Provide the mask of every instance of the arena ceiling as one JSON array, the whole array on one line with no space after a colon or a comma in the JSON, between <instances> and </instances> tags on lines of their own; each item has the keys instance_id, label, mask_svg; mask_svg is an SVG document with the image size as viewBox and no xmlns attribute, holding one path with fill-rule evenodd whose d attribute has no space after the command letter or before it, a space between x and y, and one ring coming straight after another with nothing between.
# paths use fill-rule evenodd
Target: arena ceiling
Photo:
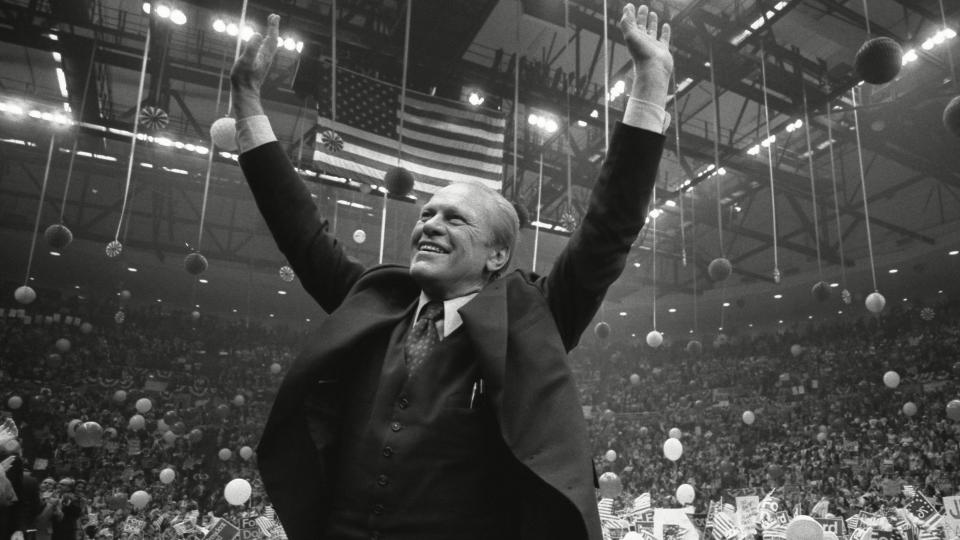
<instances>
[{"instance_id":1,"label":"arena ceiling","mask_svg":"<svg viewBox=\"0 0 960 540\"><path fill-rule=\"evenodd\" d=\"M852 66L857 50L868 37L862 0L666 0L652 3L673 24L677 90L654 206L663 213L637 240L623 276L611 290L600 315L622 336L652 330L655 298L657 327L670 338L748 328L863 315L863 296L873 291L867 223L878 285L889 305L930 303L940 294L959 293L960 239L960 141L945 130L940 118L947 101L960 92L954 73L960 38L933 39L942 30L939 0L868 0L871 36L891 36L916 56L889 85L859 85ZM146 15L139 0L5 0L0 5L0 221L2 281L14 284L24 279L38 208L40 233L31 271L33 285L101 299L127 288L138 302L160 302L168 308L298 322L319 320L323 314L296 284L282 281L277 270L286 263L271 240L233 158L214 151L207 206L202 205L206 174L209 125L228 110L223 75L233 55L235 39L212 28L214 20L239 21L242 0L166 0L188 18L180 27ZM544 274L566 242L566 233L556 231L569 207L581 212L604 147L605 78L630 84L630 63L615 24L622 2L608 0L609 51L605 62L603 2L594 0L412 0L409 88L461 100L475 90L508 117L503 192L536 215L541 155L543 163L539 234L529 225L523 232L516 263ZM328 90L321 82L331 56L332 0L250 0L246 19L257 28L271 11L282 15L282 34L304 44L301 52L282 50L264 96L276 133L304 172L319 205L354 256L370 265L379 261L382 225L385 262L404 262L417 201L391 198L382 223L383 197L322 177L311 158L318 102ZM337 0L337 63L391 81L400 81L407 1ZM142 105L162 108L170 123L137 145L125 220L120 219L141 64L149 26L152 35ZM53 256L41 233L61 215L76 237L70 246ZM201 215L204 223L200 248L211 263L201 283L183 270L183 257L197 244ZM733 262L733 276L719 283L707 277L707 264L721 255ZM554 116L560 129L544 136L526 122L529 112ZM837 284L827 302L814 301L809 288L820 279ZM948 28L960 29L960 4L943 2ZM126 248L116 260L104 256L104 245L118 236ZM610 119L620 118L624 97L608 100ZM42 204L43 177L52 140L53 156ZM771 135L773 191L767 149L767 115ZM516 131L513 124L514 91L521 98ZM843 287L854 293L851 306L839 299ZM65 186L75 143L77 151L68 191ZM351 240L356 229L367 232L364 244ZM83 126L57 123L58 115L68 116Z\"/></svg>"}]
</instances>

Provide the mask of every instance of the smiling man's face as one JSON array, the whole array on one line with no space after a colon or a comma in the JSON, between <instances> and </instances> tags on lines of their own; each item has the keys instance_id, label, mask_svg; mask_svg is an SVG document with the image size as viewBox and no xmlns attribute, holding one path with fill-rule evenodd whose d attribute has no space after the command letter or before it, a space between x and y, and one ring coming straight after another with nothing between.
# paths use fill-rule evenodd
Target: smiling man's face
<instances>
[{"instance_id":1,"label":"smiling man's face","mask_svg":"<svg viewBox=\"0 0 960 540\"><path fill-rule=\"evenodd\" d=\"M449 185L436 192L423 208L420 217L412 232L410 270L412 276L431 299L442 300L464 295L479 290L488 280L490 274L506 263L508 250L492 246L492 213L495 209L488 194L470 184L458 183Z\"/></svg>"}]
</instances>

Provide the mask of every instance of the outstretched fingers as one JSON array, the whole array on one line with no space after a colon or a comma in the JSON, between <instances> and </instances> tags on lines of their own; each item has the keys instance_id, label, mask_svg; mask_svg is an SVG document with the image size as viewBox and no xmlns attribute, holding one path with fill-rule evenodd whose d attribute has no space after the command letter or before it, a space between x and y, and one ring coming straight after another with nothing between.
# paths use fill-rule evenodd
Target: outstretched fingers
<instances>
[{"instance_id":1,"label":"outstretched fingers","mask_svg":"<svg viewBox=\"0 0 960 540\"><path fill-rule=\"evenodd\" d=\"M258 33L254 33L246 43L241 54L241 61L249 65L253 65L264 39L262 35Z\"/></svg>"},{"instance_id":2,"label":"outstretched fingers","mask_svg":"<svg viewBox=\"0 0 960 540\"><path fill-rule=\"evenodd\" d=\"M647 22L646 30L648 34L652 37L656 38L658 34L658 23L659 21L657 12L650 11L648 15Z\"/></svg>"},{"instance_id":3,"label":"outstretched fingers","mask_svg":"<svg viewBox=\"0 0 960 540\"><path fill-rule=\"evenodd\" d=\"M660 41L665 45L669 46L671 37L671 28L669 23L664 23L662 27L660 37Z\"/></svg>"},{"instance_id":4,"label":"outstretched fingers","mask_svg":"<svg viewBox=\"0 0 960 540\"><path fill-rule=\"evenodd\" d=\"M636 9L632 3L627 3L622 10L622 15L619 24L621 31L626 32L632 26L636 26Z\"/></svg>"},{"instance_id":5,"label":"outstretched fingers","mask_svg":"<svg viewBox=\"0 0 960 540\"><path fill-rule=\"evenodd\" d=\"M268 18L267 32L263 47L264 48L263 52L267 61L271 60L276 52L278 47L280 16L276 14L271 14Z\"/></svg>"}]
</instances>

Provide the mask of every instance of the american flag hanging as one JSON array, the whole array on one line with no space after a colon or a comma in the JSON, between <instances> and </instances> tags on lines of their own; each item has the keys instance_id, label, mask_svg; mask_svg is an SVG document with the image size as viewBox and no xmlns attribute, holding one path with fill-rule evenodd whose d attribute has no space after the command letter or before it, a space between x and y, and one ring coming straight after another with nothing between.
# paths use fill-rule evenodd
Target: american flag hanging
<instances>
[{"instance_id":1,"label":"american flag hanging","mask_svg":"<svg viewBox=\"0 0 960 540\"><path fill-rule=\"evenodd\" d=\"M499 112L418 93L408 90L403 115L403 153L400 165L413 172L416 178L414 190L425 193L432 193L453 182L473 179L499 191L502 185L504 149L505 116ZM340 69L338 73L337 108L337 122L329 119L329 95L323 96L319 105L318 132L314 154L315 165L329 174L367 183L380 183L389 168L398 166L398 139L400 112L400 87L353 72ZM330 130L342 140L332 145Z\"/></svg>"}]
</instances>

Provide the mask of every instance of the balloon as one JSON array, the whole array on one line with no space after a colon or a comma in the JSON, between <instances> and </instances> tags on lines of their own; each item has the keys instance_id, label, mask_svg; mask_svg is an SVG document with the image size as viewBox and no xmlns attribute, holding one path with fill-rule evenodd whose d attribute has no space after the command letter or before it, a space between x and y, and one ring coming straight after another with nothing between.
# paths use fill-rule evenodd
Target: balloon
<instances>
[{"instance_id":1,"label":"balloon","mask_svg":"<svg viewBox=\"0 0 960 540\"><path fill-rule=\"evenodd\" d=\"M68 339L64 338L60 338L55 342L55 346L57 350L61 353L67 353L71 347L71 343Z\"/></svg>"},{"instance_id":2,"label":"balloon","mask_svg":"<svg viewBox=\"0 0 960 540\"><path fill-rule=\"evenodd\" d=\"M132 295L130 291L125 289L120 291L119 296L120 300L123 302L129 301L131 299Z\"/></svg>"},{"instance_id":3,"label":"balloon","mask_svg":"<svg viewBox=\"0 0 960 540\"><path fill-rule=\"evenodd\" d=\"M248 501L252 492L252 488L250 484L247 480L238 478L228 482L224 489L224 496L228 503L235 506L242 505Z\"/></svg>"},{"instance_id":4,"label":"balloon","mask_svg":"<svg viewBox=\"0 0 960 540\"><path fill-rule=\"evenodd\" d=\"M663 449L664 456L671 461L677 461L681 456L683 452L683 447L681 442L675 438L669 438L664 442Z\"/></svg>"},{"instance_id":5,"label":"balloon","mask_svg":"<svg viewBox=\"0 0 960 540\"><path fill-rule=\"evenodd\" d=\"M708 272L710 279L716 282L723 281L729 277L732 271L732 264L727 258L716 258L709 263L708 268Z\"/></svg>"},{"instance_id":6,"label":"balloon","mask_svg":"<svg viewBox=\"0 0 960 540\"><path fill-rule=\"evenodd\" d=\"M233 404L237 406L243 406L245 402L245 397L241 394L237 394L233 399Z\"/></svg>"},{"instance_id":7,"label":"balloon","mask_svg":"<svg viewBox=\"0 0 960 540\"><path fill-rule=\"evenodd\" d=\"M632 385L636 386L640 384L640 376L635 373L630 375L629 380Z\"/></svg>"},{"instance_id":8,"label":"balloon","mask_svg":"<svg viewBox=\"0 0 960 540\"><path fill-rule=\"evenodd\" d=\"M755 421L755 414L751 411L743 411L742 418L743 422L748 425L752 425Z\"/></svg>"},{"instance_id":9,"label":"balloon","mask_svg":"<svg viewBox=\"0 0 960 540\"><path fill-rule=\"evenodd\" d=\"M878 292L874 292L869 294L865 300L865 304L868 310L873 313L880 313L883 309L885 305L885 298Z\"/></svg>"},{"instance_id":10,"label":"balloon","mask_svg":"<svg viewBox=\"0 0 960 540\"><path fill-rule=\"evenodd\" d=\"M279 275L281 279L285 282L292 282L295 278L295 273L290 266L285 265L280 267L279 271Z\"/></svg>"},{"instance_id":11,"label":"balloon","mask_svg":"<svg viewBox=\"0 0 960 540\"><path fill-rule=\"evenodd\" d=\"M198 275L204 272L208 267L208 262L204 255L196 251L187 255L184 260L184 268L190 275Z\"/></svg>"},{"instance_id":12,"label":"balloon","mask_svg":"<svg viewBox=\"0 0 960 540\"><path fill-rule=\"evenodd\" d=\"M17 395L12 395L8 400L7 404L10 409L15 410L19 409L23 403L23 399Z\"/></svg>"},{"instance_id":13,"label":"balloon","mask_svg":"<svg viewBox=\"0 0 960 540\"><path fill-rule=\"evenodd\" d=\"M606 409L602 415L602 419L607 421L611 421L615 418L615 414L612 410L608 409Z\"/></svg>"},{"instance_id":14,"label":"balloon","mask_svg":"<svg viewBox=\"0 0 960 540\"><path fill-rule=\"evenodd\" d=\"M196 310L195 310L191 312L191 318L194 320L198 320L200 317L200 312Z\"/></svg>"},{"instance_id":15,"label":"balloon","mask_svg":"<svg viewBox=\"0 0 960 540\"><path fill-rule=\"evenodd\" d=\"M102 446L103 428L99 423L90 421L82 423L76 426L74 436L78 445L85 448Z\"/></svg>"},{"instance_id":16,"label":"balloon","mask_svg":"<svg viewBox=\"0 0 960 540\"><path fill-rule=\"evenodd\" d=\"M171 426L171 431L178 436L182 435L186 433L186 426L184 422L179 420Z\"/></svg>"},{"instance_id":17,"label":"balloon","mask_svg":"<svg viewBox=\"0 0 960 540\"><path fill-rule=\"evenodd\" d=\"M676 493L676 498L679 503L684 504L689 504L693 502L695 498L695 492L694 488L689 484L685 483L677 487Z\"/></svg>"},{"instance_id":18,"label":"balloon","mask_svg":"<svg viewBox=\"0 0 960 540\"><path fill-rule=\"evenodd\" d=\"M232 451L226 448L222 448L218 453L219 460L226 461L232 458Z\"/></svg>"},{"instance_id":19,"label":"balloon","mask_svg":"<svg viewBox=\"0 0 960 540\"><path fill-rule=\"evenodd\" d=\"M824 534L822 525L812 517L804 515L798 515L793 518L786 528L785 536L787 540L823 540Z\"/></svg>"},{"instance_id":20,"label":"balloon","mask_svg":"<svg viewBox=\"0 0 960 540\"><path fill-rule=\"evenodd\" d=\"M271 364L270 369L270 373L274 375L278 374L282 371L282 367L281 364L275 362L275 363Z\"/></svg>"},{"instance_id":21,"label":"balloon","mask_svg":"<svg viewBox=\"0 0 960 540\"><path fill-rule=\"evenodd\" d=\"M190 431L187 437L191 442L196 443L202 440L202 432L199 428L195 428Z\"/></svg>"},{"instance_id":22,"label":"balloon","mask_svg":"<svg viewBox=\"0 0 960 540\"><path fill-rule=\"evenodd\" d=\"M119 390L115 391L113 398L116 402L120 403L124 402L127 398L127 392L121 389L122 390Z\"/></svg>"},{"instance_id":23,"label":"balloon","mask_svg":"<svg viewBox=\"0 0 960 540\"><path fill-rule=\"evenodd\" d=\"M92 332L93 328L92 324L88 322L83 322L80 327L81 332L84 334L89 334Z\"/></svg>"},{"instance_id":24,"label":"balloon","mask_svg":"<svg viewBox=\"0 0 960 540\"><path fill-rule=\"evenodd\" d=\"M663 342L663 337L661 333L655 330L651 330L646 337L646 342L650 347L655 348L659 347Z\"/></svg>"},{"instance_id":25,"label":"balloon","mask_svg":"<svg viewBox=\"0 0 960 540\"><path fill-rule=\"evenodd\" d=\"M353 234L352 237L355 243L359 244L363 244L366 239L366 235L365 231L361 229L356 229Z\"/></svg>"},{"instance_id":26,"label":"balloon","mask_svg":"<svg viewBox=\"0 0 960 540\"><path fill-rule=\"evenodd\" d=\"M163 433L170 431L170 426L162 419L158 419L157 421L157 425L156 427L158 432Z\"/></svg>"},{"instance_id":27,"label":"balloon","mask_svg":"<svg viewBox=\"0 0 960 540\"><path fill-rule=\"evenodd\" d=\"M164 484L169 484L173 482L176 476L175 471L171 468L167 467L160 471L159 476L159 480Z\"/></svg>"},{"instance_id":28,"label":"balloon","mask_svg":"<svg viewBox=\"0 0 960 540\"><path fill-rule=\"evenodd\" d=\"M946 129L956 137L960 137L960 96L955 96L944 109L942 120Z\"/></svg>"},{"instance_id":29,"label":"balloon","mask_svg":"<svg viewBox=\"0 0 960 540\"><path fill-rule=\"evenodd\" d=\"M602 339L607 339L610 334L610 327L608 323L601 321L596 324L594 328L594 332L597 338Z\"/></svg>"},{"instance_id":30,"label":"balloon","mask_svg":"<svg viewBox=\"0 0 960 540\"><path fill-rule=\"evenodd\" d=\"M145 428L145 419L141 414L136 414L131 416L128 422L128 428L134 431L138 431Z\"/></svg>"},{"instance_id":31,"label":"balloon","mask_svg":"<svg viewBox=\"0 0 960 540\"><path fill-rule=\"evenodd\" d=\"M670 429L668 433L670 438L678 439L679 440L681 438L682 434L681 430L678 427L674 427Z\"/></svg>"},{"instance_id":32,"label":"balloon","mask_svg":"<svg viewBox=\"0 0 960 540\"><path fill-rule=\"evenodd\" d=\"M148 412L152 409L152 402L147 398L141 398L136 401L135 406L136 409L139 413L144 414Z\"/></svg>"},{"instance_id":33,"label":"balloon","mask_svg":"<svg viewBox=\"0 0 960 540\"><path fill-rule=\"evenodd\" d=\"M909 417L914 416L917 412L917 407L915 403L911 402L908 402L903 405L902 410L905 415Z\"/></svg>"},{"instance_id":34,"label":"balloon","mask_svg":"<svg viewBox=\"0 0 960 540\"><path fill-rule=\"evenodd\" d=\"M903 51L899 43L888 37L878 37L866 41L856 53L854 68L857 75L863 80L872 84L882 84L892 81L899 73L902 67Z\"/></svg>"},{"instance_id":35,"label":"balloon","mask_svg":"<svg viewBox=\"0 0 960 540\"><path fill-rule=\"evenodd\" d=\"M791 346L790 350L791 354L795 357L797 357L801 355L803 351L803 347L799 344L795 344Z\"/></svg>"},{"instance_id":36,"label":"balloon","mask_svg":"<svg viewBox=\"0 0 960 540\"><path fill-rule=\"evenodd\" d=\"M232 152L238 150L236 123L235 119L231 117L218 118L212 125L210 129L211 137L215 145L220 148L227 151Z\"/></svg>"},{"instance_id":37,"label":"balloon","mask_svg":"<svg viewBox=\"0 0 960 540\"><path fill-rule=\"evenodd\" d=\"M47 242L54 250L59 251L67 247L73 241L73 235L69 228L68 228L62 224L52 224L44 232L44 237Z\"/></svg>"},{"instance_id":38,"label":"balloon","mask_svg":"<svg viewBox=\"0 0 960 540\"><path fill-rule=\"evenodd\" d=\"M822 432L818 432L816 437L819 442L825 442L827 438L827 434L828 433L820 431Z\"/></svg>"},{"instance_id":39,"label":"balloon","mask_svg":"<svg viewBox=\"0 0 960 540\"><path fill-rule=\"evenodd\" d=\"M812 296L818 301L822 302L827 300L830 296L830 287L825 281L819 281L812 286L811 291Z\"/></svg>"},{"instance_id":40,"label":"balloon","mask_svg":"<svg viewBox=\"0 0 960 540\"><path fill-rule=\"evenodd\" d=\"M179 421L179 417L175 410L169 410L164 413L163 420L168 425L172 425Z\"/></svg>"},{"instance_id":41,"label":"balloon","mask_svg":"<svg viewBox=\"0 0 960 540\"><path fill-rule=\"evenodd\" d=\"M165 431L162 436L163 441L169 445L174 444L178 436L172 431Z\"/></svg>"},{"instance_id":42,"label":"balloon","mask_svg":"<svg viewBox=\"0 0 960 540\"><path fill-rule=\"evenodd\" d=\"M244 460L249 460L253 455L253 451L251 447L247 446L240 447L239 453L240 457Z\"/></svg>"},{"instance_id":43,"label":"balloon","mask_svg":"<svg viewBox=\"0 0 960 540\"><path fill-rule=\"evenodd\" d=\"M146 491L138 490L133 493L130 497L129 501L132 506L137 509L141 509L147 506L151 499L150 495Z\"/></svg>"},{"instance_id":44,"label":"balloon","mask_svg":"<svg viewBox=\"0 0 960 540\"><path fill-rule=\"evenodd\" d=\"M387 189L391 194L399 196L404 196L411 192L415 183L415 177L410 171L402 167L390 167L385 174L384 183Z\"/></svg>"},{"instance_id":45,"label":"balloon","mask_svg":"<svg viewBox=\"0 0 960 540\"><path fill-rule=\"evenodd\" d=\"M612 472L605 472L598 479L600 493L602 498L614 498L618 496L622 493L622 484L618 476Z\"/></svg>"},{"instance_id":46,"label":"balloon","mask_svg":"<svg viewBox=\"0 0 960 540\"><path fill-rule=\"evenodd\" d=\"M76 431L77 427L83 422L78 419L72 419L67 426L67 433L69 437L74 438Z\"/></svg>"},{"instance_id":47,"label":"balloon","mask_svg":"<svg viewBox=\"0 0 960 540\"><path fill-rule=\"evenodd\" d=\"M605 453L604 458L606 461L611 463L617 460L617 452L614 450L610 449Z\"/></svg>"},{"instance_id":48,"label":"balloon","mask_svg":"<svg viewBox=\"0 0 960 540\"><path fill-rule=\"evenodd\" d=\"M686 350L689 354L696 355L701 353L703 349L703 346L701 342L697 340L692 340L686 345Z\"/></svg>"},{"instance_id":49,"label":"balloon","mask_svg":"<svg viewBox=\"0 0 960 540\"><path fill-rule=\"evenodd\" d=\"M947 403L946 408L946 412L948 417L953 420L960 420L960 400L954 399Z\"/></svg>"},{"instance_id":50,"label":"balloon","mask_svg":"<svg viewBox=\"0 0 960 540\"><path fill-rule=\"evenodd\" d=\"M901 381L900 377L898 373L894 371L889 371L884 374L883 379L884 384L889 388L894 389L898 387Z\"/></svg>"},{"instance_id":51,"label":"balloon","mask_svg":"<svg viewBox=\"0 0 960 540\"><path fill-rule=\"evenodd\" d=\"M14 297L17 302L23 305L27 305L33 302L36 298L36 293L32 287L25 285L19 287L15 290Z\"/></svg>"},{"instance_id":52,"label":"balloon","mask_svg":"<svg viewBox=\"0 0 960 540\"><path fill-rule=\"evenodd\" d=\"M229 406L225 404L221 404L217 406L216 411L217 416L222 419L226 419L229 416L230 410Z\"/></svg>"}]
</instances>

